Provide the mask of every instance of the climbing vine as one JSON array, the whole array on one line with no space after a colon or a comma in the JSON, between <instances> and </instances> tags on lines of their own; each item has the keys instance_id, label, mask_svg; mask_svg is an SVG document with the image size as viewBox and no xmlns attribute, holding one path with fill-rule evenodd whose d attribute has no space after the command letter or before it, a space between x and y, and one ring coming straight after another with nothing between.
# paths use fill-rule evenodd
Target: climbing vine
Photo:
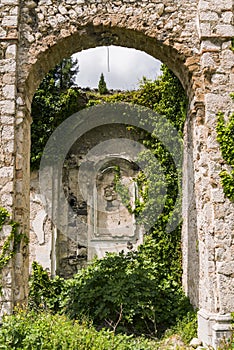
<instances>
[{"instance_id":1,"label":"climbing vine","mask_svg":"<svg viewBox=\"0 0 234 350\"><path fill-rule=\"evenodd\" d=\"M217 139L220 144L221 152L224 160L230 167L230 171L224 170L220 173L221 181L224 191L225 195L234 203L234 113L230 114L228 121L225 121L224 113L218 113L217 132ZM231 50L234 51L234 37L232 40ZM232 93L231 96L234 101L234 93Z\"/></svg>"},{"instance_id":2,"label":"climbing vine","mask_svg":"<svg viewBox=\"0 0 234 350\"><path fill-rule=\"evenodd\" d=\"M115 168L115 173L114 180L115 190L119 195L124 206L128 209L129 213L133 214L133 209L132 209L130 196L129 192L128 187L124 186L121 181L121 175L120 168L121 167L117 166Z\"/></svg>"},{"instance_id":3,"label":"climbing vine","mask_svg":"<svg viewBox=\"0 0 234 350\"><path fill-rule=\"evenodd\" d=\"M234 113L230 114L228 121L225 121L224 113L218 113L217 132L217 139L220 144L221 152L224 160L230 167L230 171L224 170L220 173L221 181L224 191L225 195L234 203ZM231 50L234 51L234 37L232 40ZM234 101L234 93L232 93L231 96Z\"/></svg>"},{"instance_id":4,"label":"climbing vine","mask_svg":"<svg viewBox=\"0 0 234 350\"><path fill-rule=\"evenodd\" d=\"M18 232L19 224L11 219L10 220L10 215L6 209L1 207L0 208L0 233L3 229L4 225L8 225L11 227L11 231L4 242L0 251L0 277L4 267L6 267L8 263L16 253L18 245L22 240L22 239L27 243L28 243L26 235ZM1 293L2 286L0 282L0 291Z\"/></svg>"},{"instance_id":5,"label":"climbing vine","mask_svg":"<svg viewBox=\"0 0 234 350\"><path fill-rule=\"evenodd\" d=\"M120 167L115 167L114 187L126 208L137 217L137 222L146 226L146 233L144 237L144 243L135 250L131 250L127 253L122 252L115 254L109 253L102 259L96 259L85 269L81 270L70 280L62 282L63 287L61 293L48 283L48 276L43 274L36 266L32 279L30 297L32 307L40 305L47 308L64 311L72 318L86 317L90 318L95 326L116 329L135 334L159 335L169 326L175 324L177 317L182 317L190 308L189 304L182 291L181 282L182 269L181 264L181 225L177 226L171 233L166 229L172 210L174 213L179 190L179 182L182 170L175 164L169 151L157 137L158 124L154 120L150 120L155 128L153 133L142 132L141 125L138 129L131 125L126 128L129 133L137 133L138 139L145 147L145 152L139 156L139 163L148 165L135 176L138 193L138 202L132 205L128 187L121 177ZM178 134L182 135L186 112L186 105L187 101L183 88L178 80L168 68L163 66L161 76L155 81L143 80L138 91L124 92L108 96L93 96L91 100L89 95L89 106L99 103L105 103L124 102L149 108L155 112L153 115L164 115L177 130ZM154 221L155 210L158 206L161 210ZM51 289L51 293L47 293L47 287ZM163 130L166 130L166 125L162 124ZM148 221L153 224L148 225ZM58 299L62 302L57 303Z\"/></svg>"}]
</instances>

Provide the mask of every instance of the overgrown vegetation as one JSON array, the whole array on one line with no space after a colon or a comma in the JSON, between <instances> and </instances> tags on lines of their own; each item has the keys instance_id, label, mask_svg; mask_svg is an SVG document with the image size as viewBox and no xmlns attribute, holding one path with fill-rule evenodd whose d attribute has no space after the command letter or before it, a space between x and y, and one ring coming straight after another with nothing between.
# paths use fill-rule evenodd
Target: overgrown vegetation
<instances>
[{"instance_id":1,"label":"overgrown vegetation","mask_svg":"<svg viewBox=\"0 0 234 350\"><path fill-rule=\"evenodd\" d=\"M228 121L226 121L223 113L218 113L217 134L217 138L220 145L221 150L223 158L228 166L229 166L230 170L223 170L220 174L221 179L225 195L234 203L234 113L230 114ZM232 94L232 98L234 99L234 94Z\"/></svg>"},{"instance_id":2,"label":"overgrown vegetation","mask_svg":"<svg viewBox=\"0 0 234 350\"><path fill-rule=\"evenodd\" d=\"M65 287L65 283L64 279L57 276L53 279L50 278L48 274L37 262L33 262L32 267L32 272L31 277L29 281L29 296L28 305L30 309L35 310L46 310L55 313L61 311L62 292Z\"/></svg>"},{"instance_id":3,"label":"overgrown vegetation","mask_svg":"<svg viewBox=\"0 0 234 350\"><path fill-rule=\"evenodd\" d=\"M161 248L159 243L150 237L147 237L144 245L140 246L138 250L124 254L125 253L113 254L109 253L102 259L94 261L87 269L83 270L67 283L64 302L65 312L72 318L78 318L80 314L90 318L96 327L106 327L118 332L131 333L138 335L144 334L153 337L158 337L167 328L176 323L176 319L187 313L191 308L188 300L182 292L180 281L175 279L174 272L172 267L162 262L160 252Z\"/></svg>"},{"instance_id":4,"label":"overgrown vegetation","mask_svg":"<svg viewBox=\"0 0 234 350\"><path fill-rule=\"evenodd\" d=\"M166 249L160 247L160 242L156 243L149 235L144 244L140 246L138 250L133 252L116 254L108 253L104 259L97 259L87 268L82 270L70 280L65 280L57 276L54 280L50 280L47 273L37 263L33 263L33 271L30 283L29 306L35 310L48 310L52 312L64 312L72 319L88 318L98 329L105 327L115 331L138 335L144 334L151 337L157 337L168 328L176 324L176 322L193 309L182 291L180 279L175 280L174 267L169 264L162 264L160 250L167 254ZM169 259L174 257L168 255Z\"/></svg>"},{"instance_id":5,"label":"overgrown vegetation","mask_svg":"<svg viewBox=\"0 0 234 350\"><path fill-rule=\"evenodd\" d=\"M167 190L163 210L154 226L149 231L145 238L144 244L139 247L137 251L131 251L127 254L108 254L102 259L93 261L87 269L83 269L71 279L66 281L58 277L53 280L49 278L47 273L38 265L34 262L30 288L29 305L32 310L48 310L53 313L65 313L71 320L86 318L97 329L107 328L109 333L104 334L121 333L139 335L143 334L155 338L160 336L167 328L174 327L182 319L191 313L192 308L182 290L181 283L181 252L180 248L181 232L181 227L177 226L172 232L167 232L166 228L170 214L174 209L175 203L178 193L178 180L181 175L181 169L177 169L169 152L158 138L156 130L151 134L146 133L142 141L159 163L165 176L164 180L160 179L154 170L149 165L147 174L140 172L137 180L143 201L137 204L135 211L136 215L146 209L150 217L153 206L148 197L148 190L150 186L156 190L162 180ZM162 74L156 81L149 81L143 78L138 91L124 92L111 95L90 94L85 104L79 104L77 98L80 92L68 86L63 90L55 71L51 72L43 81L34 98L33 106L34 120L32 158L32 166L38 166L45 142L58 124L71 114L86 106L90 106L98 103L119 102L127 102L150 108L159 114L163 114L175 127L181 135L186 112L186 97L183 89L178 79L163 65ZM118 171L116 171L115 183L117 192L121 192L121 197L127 207L129 204L128 194L120 181ZM159 203L162 199L159 193L153 200ZM124 346L116 349L128 349L121 337ZM141 156L147 161L147 152ZM185 331L188 340L190 331ZM191 320L193 331L195 323ZM145 349L143 344L140 349ZM134 347L129 349L138 349Z\"/></svg>"},{"instance_id":6,"label":"overgrown vegetation","mask_svg":"<svg viewBox=\"0 0 234 350\"><path fill-rule=\"evenodd\" d=\"M39 350L43 349L52 350L94 350L98 349L103 350L147 350L156 349L155 343L143 338L135 338L125 335L117 335L107 330L96 331L95 328L85 321L81 322L69 320L65 315L53 315L48 312L39 312L23 310L18 310L14 315L8 316L4 316L0 331L0 349L9 350Z\"/></svg>"},{"instance_id":7,"label":"overgrown vegetation","mask_svg":"<svg viewBox=\"0 0 234 350\"><path fill-rule=\"evenodd\" d=\"M219 345L218 350L233 350L234 348L234 313L232 313L232 333L230 337L231 338L224 338L221 342L220 347Z\"/></svg>"},{"instance_id":8,"label":"overgrown vegetation","mask_svg":"<svg viewBox=\"0 0 234 350\"><path fill-rule=\"evenodd\" d=\"M216 131L217 131L217 139L220 144L222 156L229 168L228 170L223 170L220 174L221 180L225 195L234 203L234 113L230 114L228 121L226 121L223 113L218 113L218 119ZM234 40L232 38L230 50L234 51ZM234 99L234 93L231 94L232 99Z\"/></svg>"},{"instance_id":9,"label":"overgrown vegetation","mask_svg":"<svg viewBox=\"0 0 234 350\"><path fill-rule=\"evenodd\" d=\"M65 59L45 76L35 94L32 103L32 117L33 121L31 129L31 169L38 169L40 164L41 157L46 143L53 132L65 119L74 113L85 107L87 101L78 89L74 88L74 77L78 71L78 66L77 62L70 59Z\"/></svg>"},{"instance_id":10,"label":"overgrown vegetation","mask_svg":"<svg viewBox=\"0 0 234 350\"><path fill-rule=\"evenodd\" d=\"M115 334L129 334L140 337L143 333L148 338L157 340L165 329L171 328L166 334L166 338L172 334L178 334L186 344L196 335L196 315L182 291L180 283L176 284L170 276L170 271L164 269L157 254L157 247L151 238L147 236L147 244L140 246L138 251L125 254L109 254L103 259L95 260L88 268L81 271L70 280L65 280L58 277L54 280L50 279L45 271L37 263L33 263L33 272L30 283L30 292L29 303L31 310L40 313L44 311L52 313L67 314L71 320L87 320L98 330L107 329Z\"/></svg>"},{"instance_id":11,"label":"overgrown vegetation","mask_svg":"<svg viewBox=\"0 0 234 350\"><path fill-rule=\"evenodd\" d=\"M165 339L173 335L179 335L182 340L185 344L189 344L190 341L197 336L197 312L193 310L189 311L186 315L181 318L178 318L176 324L165 332L164 339Z\"/></svg>"},{"instance_id":12,"label":"overgrown vegetation","mask_svg":"<svg viewBox=\"0 0 234 350\"><path fill-rule=\"evenodd\" d=\"M2 246L0 252L0 280L3 268L7 266L8 263L13 257L16 254L18 246L23 239L26 244L29 242L25 234L19 232L19 224L10 218L10 215L8 211L4 208L0 207L0 232L4 234L3 229L4 226L9 226L10 228L10 232L8 232L5 240L2 244ZM2 290L2 284L0 281L0 294Z\"/></svg>"},{"instance_id":13,"label":"overgrown vegetation","mask_svg":"<svg viewBox=\"0 0 234 350\"><path fill-rule=\"evenodd\" d=\"M131 200L128 188L122 184L121 180L121 176L120 167L118 166L115 167L115 171L114 182L115 190L120 196L121 200L123 204L128 210L131 214L132 213L134 212L131 205Z\"/></svg>"}]
</instances>

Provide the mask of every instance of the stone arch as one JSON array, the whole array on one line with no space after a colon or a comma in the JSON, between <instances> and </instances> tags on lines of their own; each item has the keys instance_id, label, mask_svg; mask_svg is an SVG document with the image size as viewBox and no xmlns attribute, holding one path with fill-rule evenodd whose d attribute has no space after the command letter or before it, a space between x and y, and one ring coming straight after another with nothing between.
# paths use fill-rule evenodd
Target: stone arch
<instances>
[{"instance_id":1,"label":"stone arch","mask_svg":"<svg viewBox=\"0 0 234 350\"><path fill-rule=\"evenodd\" d=\"M95 25L91 22L83 26L71 34L70 31L66 31L66 36L59 38L48 36L43 37L43 48L47 44L46 48L41 51L41 41L39 46L30 48L29 51L34 52L35 56L30 56L30 63L28 66L28 71L24 72L26 81L24 85L26 89L29 101L32 99L35 89L48 70L54 67L54 65L60 62L62 58L67 57L82 49L86 49L100 45L107 44L117 44L121 46L130 47L141 50L160 60L168 66L179 78L187 94L191 104L195 95L194 84L196 74L198 75L199 64L193 64L199 59L193 56L193 51L186 46L182 45L178 45L168 39L163 43L156 37L144 33L144 31L129 29L127 23L122 27L101 24ZM198 270L193 268L196 261L198 267L198 257L195 251L188 253L186 245L184 256L186 256L187 262L184 266L187 272L184 276L184 283L186 290L193 304L197 307L199 303L198 288ZM196 233L189 238L191 250L194 250L196 242ZM194 111L188 109L188 120ZM193 259L187 259L190 254L194 254ZM195 220L196 214L194 211L193 220ZM105 23L107 15L102 21ZM202 103L198 106L203 109Z\"/></svg>"},{"instance_id":2,"label":"stone arch","mask_svg":"<svg viewBox=\"0 0 234 350\"><path fill-rule=\"evenodd\" d=\"M125 22L125 26L114 26L111 24L104 24L107 20L106 13L102 19L103 23L98 23L98 25L91 19L85 26L83 25L72 33L68 30L61 36L57 38L53 35L45 35L36 47L33 43L27 52L30 57L30 63L21 76L24 88L29 101L31 101L36 88L48 70L54 67L62 58L67 57L80 50L89 48L105 44L117 44L121 46L130 47L141 50L160 60L168 66L179 78L189 98L191 104L195 95L194 84L196 74L198 74L199 65L195 63L199 60L199 54L196 58L193 53L194 49L190 49L185 45L176 43L168 38L168 33L160 34L166 37L165 43L159 40L157 36L149 35L143 30L139 30L128 28L129 24ZM189 295L192 302L198 307L198 271L193 268L189 266L192 260L198 262L198 257L196 253L189 253L185 252L187 262L184 266L187 272L191 268L191 271L185 274L184 283L186 290ZM194 247L196 240L196 233L190 237L190 246ZM192 117L190 108L188 111L188 118ZM134 24L138 19L130 19ZM188 288L188 280L189 278L191 288ZM194 211L194 218L197 216Z\"/></svg>"},{"instance_id":3,"label":"stone arch","mask_svg":"<svg viewBox=\"0 0 234 350\"><path fill-rule=\"evenodd\" d=\"M152 33L149 29L150 25L146 22L142 23L142 28L136 28L137 18L133 16L126 23L124 18L122 23L116 25L109 17L109 13L103 13L100 20L90 17L85 25L81 25L74 29L73 27L63 30L58 30L58 37L53 33L45 34L38 43L32 43L28 49L28 65L25 64L26 69L20 73L19 87L20 91L26 90L23 94L27 96L27 100L31 101L35 90L46 73L64 58L69 56L83 49L111 44L134 48L145 52L165 63L179 78L184 88L189 99L189 104L192 105L196 94L196 86L199 74L199 53L194 54L195 50L182 43L179 43L170 38L170 31L166 30L160 33ZM198 270L193 269L194 262L198 263L198 258L196 253L190 253L185 252L187 263L184 267L188 272L184 277L184 284L187 292L190 296L191 301L198 307ZM191 250L194 250L194 245L196 241L196 233L190 239L190 244ZM189 108L188 113L188 120L194 112ZM192 254L194 257L191 261L187 257ZM198 108L203 109L201 101ZM191 288L188 287L188 281L189 279ZM196 213L194 213L194 218L196 217ZM165 38L164 42L161 38ZM187 246L183 249L187 250Z\"/></svg>"},{"instance_id":4,"label":"stone arch","mask_svg":"<svg viewBox=\"0 0 234 350\"><path fill-rule=\"evenodd\" d=\"M172 45L168 42L164 43L160 42L157 38L149 36L141 31L132 30L127 28L111 27L106 27L102 25L96 26L89 24L61 39L56 40L50 36L45 37L44 40L47 43L52 41L52 43L47 45L47 50L39 51L40 47L32 48L35 56L31 56L27 71L23 71L22 81L29 94L30 101L37 87L47 72L62 60L62 59L82 50L99 46L112 45L134 48L145 52L164 63L178 76L188 96L194 96L192 75L200 68L193 62L196 62L196 57L190 64L189 59L194 55L192 51L182 45L177 48Z\"/></svg>"},{"instance_id":5,"label":"stone arch","mask_svg":"<svg viewBox=\"0 0 234 350\"><path fill-rule=\"evenodd\" d=\"M234 310L233 255L233 240L232 236L234 217L233 205L224 197L219 178L219 172L222 167L222 160L216 140L215 123L214 117L218 110L232 111L233 106L229 95L233 88L234 53L230 49L231 39L234 35L233 26L233 1L206 0L179 0L175 3L170 0L159 1L155 0L135 1L124 0L116 1L100 0L96 2L92 0L62 0L58 3L53 0L28 1L4 0L2 8L0 47L1 66L0 105L3 127L2 131L3 163L2 177L9 180L14 189L6 194L5 186L0 190L0 195L7 207L12 210L15 219L20 221L24 230L28 230L29 185L30 103L35 90L47 71L62 59L81 49L106 44L116 44L140 49L161 60L169 66L180 79L189 97L189 109L185 132L185 147L187 151L185 156L184 207L184 269L190 273L184 276L184 284L190 297L199 302L199 335L205 343L217 346L218 338L229 330L230 312ZM20 251L16 257L10 280L12 295L4 299L5 310L11 311L13 303L25 300L27 273L27 253ZM199 247L196 256L200 260L195 272L191 259L194 243ZM192 286L190 276L199 275L198 285ZM196 290L194 297L192 289ZM188 196L193 193L192 199Z\"/></svg>"}]
</instances>

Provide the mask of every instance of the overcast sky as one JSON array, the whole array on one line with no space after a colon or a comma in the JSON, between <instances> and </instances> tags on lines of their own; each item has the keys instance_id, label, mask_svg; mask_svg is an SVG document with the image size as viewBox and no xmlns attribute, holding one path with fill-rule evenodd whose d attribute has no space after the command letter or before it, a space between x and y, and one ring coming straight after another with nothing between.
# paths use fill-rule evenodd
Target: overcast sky
<instances>
[{"instance_id":1,"label":"overcast sky","mask_svg":"<svg viewBox=\"0 0 234 350\"><path fill-rule=\"evenodd\" d=\"M160 62L147 54L138 50L115 46L109 46L109 73L108 70L108 51L107 47L98 47L82 51L74 55L79 60L79 72L77 76L77 82L78 86L85 87L97 88L101 73L103 72L108 89L114 89L129 90L137 88L139 82L143 76L153 80L160 74Z\"/></svg>"}]
</instances>

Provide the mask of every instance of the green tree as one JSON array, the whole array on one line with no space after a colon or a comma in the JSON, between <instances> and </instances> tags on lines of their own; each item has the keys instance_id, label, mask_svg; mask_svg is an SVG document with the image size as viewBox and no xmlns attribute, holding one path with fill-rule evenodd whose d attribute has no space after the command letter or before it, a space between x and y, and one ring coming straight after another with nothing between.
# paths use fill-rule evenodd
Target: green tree
<instances>
[{"instance_id":1,"label":"green tree","mask_svg":"<svg viewBox=\"0 0 234 350\"><path fill-rule=\"evenodd\" d=\"M57 65L55 67L52 72L54 75L56 86L61 91L63 91L70 88L75 85L75 80L76 76L79 71L78 59L67 58L69 59L64 59Z\"/></svg>"},{"instance_id":2,"label":"green tree","mask_svg":"<svg viewBox=\"0 0 234 350\"><path fill-rule=\"evenodd\" d=\"M105 80L103 73L101 73L100 79L98 85L98 90L101 95L106 94L108 91Z\"/></svg>"},{"instance_id":3,"label":"green tree","mask_svg":"<svg viewBox=\"0 0 234 350\"><path fill-rule=\"evenodd\" d=\"M82 97L78 89L73 89L72 86L74 85L75 77L78 71L78 63L70 58L64 60L45 76L35 94L32 103L32 117L33 121L31 131L31 169L39 168L41 156L46 143L52 133L59 124L72 114L83 108L86 104L87 101L82 99Z\"/></svg>"}]
</instances>

